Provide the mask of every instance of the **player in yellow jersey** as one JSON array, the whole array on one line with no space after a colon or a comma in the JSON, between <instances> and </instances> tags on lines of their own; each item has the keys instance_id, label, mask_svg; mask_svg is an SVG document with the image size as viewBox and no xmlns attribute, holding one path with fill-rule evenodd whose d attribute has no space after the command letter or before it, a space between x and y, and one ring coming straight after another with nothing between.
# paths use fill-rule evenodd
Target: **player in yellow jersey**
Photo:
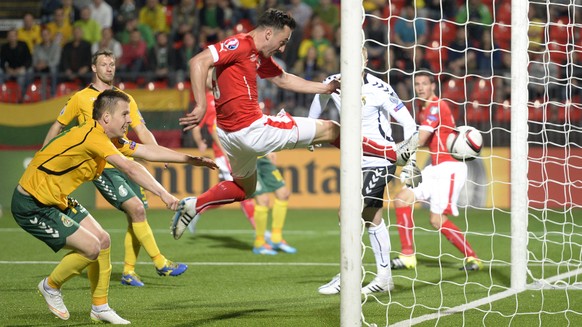
<instances>
[{"instance_id":1,"label":"player in yellow jersey","mask_svg":"<svg viewBox=\"0 0 582 327\"><path fill-rule=\"evenodd\" d=\"M139 276L135 272L135 267L140 248L143 247L154 263L157 273L162 276L177 276L181 274L187 269L186 265L167 260L158 247L146 217L147 201L144 191L136 184L127 178L125 174L115 169L111 165L107 165L102 175L93 182L99 191L108 202L126 214L128 222L128 227L125 238L125 247L124 266L121 281L123 285L138 286L144 285ZM95 75L94 82L86 88L75 93L69 100L49 130L44 142L45 145L54 137L62 131L65 126L75 119L82 123L91 118L93 102L100 92L109 89L117 89L112 85L115 74L115 56L109 50L101 50L94 54L92 60L92 69ZM134 99L128 95L130 99L130 107L131 127L136 133L141 143L146 144L157 144L154 136L147 128Z\"/></svg>"},{"instance_id":2,"label":"player in yellow jersey","mask_svg":"<svg viewBox=\"0 0 582 327\"><path fill-rule=\"evenodd\" d=\"M111 272L110 241L109 235L85 208L69 196L82 182L95 179L101 175L106 163L113 165L136 183L161 198L169 210L177 210L179 200L172 195L140 164L125 157L132 156L150 161L184 163L216 169L216 165L210 159L190 156L156 145L144 145L129 141L123 138L131 121L129 104L130 98L120 91L106 90L98 95L94 103L93 118L59 135L37 152L23 174L13 194L11 209L16 222L27 232L44 242L56 252L62 249L71 249L49 275L38 284L38 290L44 297L50 311L60 319L67 320L70 315L63 301L61 288L66 281L79 274L86 268L91 290L92 304L90 318L95 322L106 322L114 324L130 324L128 320L123 319L109 306L108 293Z\"/></svg>"}]
</instances>

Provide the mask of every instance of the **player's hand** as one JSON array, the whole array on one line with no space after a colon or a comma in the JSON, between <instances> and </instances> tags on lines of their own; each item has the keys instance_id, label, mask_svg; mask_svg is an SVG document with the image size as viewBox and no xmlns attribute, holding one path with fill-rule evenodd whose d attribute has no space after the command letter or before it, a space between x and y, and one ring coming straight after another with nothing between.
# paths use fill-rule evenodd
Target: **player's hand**
<instances>
[{"instance_id":1,"label":"player's hand","mask_svg":"<svg viewBox=\"0 0 582 327\"><path fill-rule=\"evenodd\" d=\"M200 124L206 112L206 108L196 105L193 110L189 113L186 114L186 116L179 118L179 124L186 127L183 128L184 132L185 131L192 129Z\"/></svg>"},{"instance_id":2,"label":"player's hand","mask_svg":"<svg viewBox=\"0 0 582 327\"><path fill-rule=\"evenodd\" d=\"M339 80L333 79L328 85L328 94L336 93L337 94L341 94L341 81Z\"/></svg>"},{"instance_id":3,"label":"player's hand","mask_svg":"<svg viewBox=\"0 0 582 327\"><path fill-rule=\"evenodd\" d=\"M180 200L171 194L167 192L166 192L160 196L160 197L164 203L165 203L167 208L171 210L176 211L178 208Z\"/></svg>"},{"instance_id":4,"label":"player's hand","mask_svg":"<svg viewBox=\"0 0 582 327\"><path fill-rule=\"evenodd\" d=\"M212 159L205 157L193 156L189 156L188 164L190 164L194 166L202 166L207 167L214 170L218 168L217 164Z\"/></svg>"},{"instance_id":5,"label":"player's hand","mask_svg":"<svg viewBox=\"0 0 582 327\"><path fill-rule=\"evenodd\" d=\"M416 162L414 160L410 160L402 169L400 175L400 181L407 186L413 188L419 185L422 181L422 177L420 169L416 166Z\"/></svg>"}]
</instances>

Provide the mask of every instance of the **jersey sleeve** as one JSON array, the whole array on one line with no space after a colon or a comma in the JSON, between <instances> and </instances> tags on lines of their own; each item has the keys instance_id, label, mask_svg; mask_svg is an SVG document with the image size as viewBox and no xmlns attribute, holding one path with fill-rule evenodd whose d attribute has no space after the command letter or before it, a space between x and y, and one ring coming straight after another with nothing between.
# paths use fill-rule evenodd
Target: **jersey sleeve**
<instances>
[{"instance_id":1,"label":"jersey sleeve","mask_svg":"<svg viewBox=\"0 0 582 327\"><path fill-rule=\"evenodd\" d=\"M332 95L328 94L316 94L311 104L309 112L308 117L318 119L322 114L325 110L330 99L332 99ZM323 82L324 84L328 84L332 81L338 79L340 75L336 74L337 75L332 75L327 77Z\"/></svg>"},{"instance_id":2,"label":"jersey sleeve","mask_svg":"<svg viewBox=\"0 0 582 327\"><path fill-rule=\"evenodd\" d=\"M130 114L131 122L130 126L133 128L140 125L145 125L145 121L142 116L139 110L136 102L132 96L128 96L130 97L130 101L129 105L130 109Z\"/></svg>"},{"instance_id":3,"label":"jersey sleeve","mask_svg":"<svg viewBox=\"0 0 582 327\"><path fill-rule=\"evenodd\" d=\"M235 62L243 58L250 53L250 46L245 38L241 38L234 36L225 40L208 46L213 58L215 65L227 65Z\"/></svg>"},{"instance_id":4,"label":"jersey sleeve","mask_svg":"<svg viewBox=\"0 0 582 327\"><path fill-rule=\"evenodd\" d=\"M275 77L280 75L283 73L283 69L271 58L266 58L262 57L261 64L257 72L260 78L266 78Z\"/></svg>"},{"instance_id":5,"label":"jersey sleeve","mask_svg":"<svg viewBox=\"0 0 582 327\"><path fill-rule=\"evenodd\" d=\"M104 134L98 133L91 133L86 139L84 143L88 151L93 154L94 157L102 158L106 158L111 155L122 154L117 145Z\"/></svg>"},{"instance_id":6,"label":"jersey sleeve","mask_svg":"<svg viewBox=\"0 0 582 327\"><path fill-rule=\"evenodd\" d=\"M78 116L80 111L79 104L79 97L76 92L67 102L60 112L56 120L61 124L65 126L69 124L74 119Z\"/></svg>"},{"instance_id":7,"label":"jersey sleeve","mask_svg":"<svg viewBox=\"0 0 582 327\"><path fill-rule=\"evenodd\" d=\"M409 111L401 100L395 92L389 85L384 83L385 85L383 92L385 96L385 100L382 106L385 111L391 116L402 126L404 134L404 139L408 139L416 130L416 124L414 119L411 115Z\"/></svg>"},{"instance_id":8,"label":"jersey sleeve","mask_svg":"<svg viewBox=\"0 0 582 327\"><path fill-rule=\"evenodd\" d=\"M134 141L129 140L124 138L116 138L111 140L111 142L117 150L123 154L123 155L131 157L135 152L139 144Z\"/></svg>"}]
</instances>

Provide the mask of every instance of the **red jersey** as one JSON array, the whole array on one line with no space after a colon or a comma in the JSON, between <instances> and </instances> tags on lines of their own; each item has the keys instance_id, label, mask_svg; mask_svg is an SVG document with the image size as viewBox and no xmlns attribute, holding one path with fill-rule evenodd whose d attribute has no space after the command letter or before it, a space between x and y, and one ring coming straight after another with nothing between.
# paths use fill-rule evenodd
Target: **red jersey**
<instances>
[{"instance_id":1,"label":"red jersey","mask_svg":"<svg viewBox=\"0 0 582 327\"><path fill-rule=\"evenodd\" d=\"M258 51L251 36L245 33L241 33L208 47L214 59L215 73L213 80L213 88L216 105L217 125L222 129L229 132L236 131L249 126L263 115L258 103L257 76L261 78L268 78L281 75L284 71L272 59L262 56Z\"/></svg>"},{"instance_id":2,"label":"red jersey","mask_svg":"<svg viewBox=\"0 0 582 327\"><path fill-rule=\"evenodd\" d=\"M432 134L429 139L427 144L431 153L432 165L436 165L448 161L458 161L449 154L446 145L447 136L452 133L456 126L454 118L449 107L445 102L441 101L438 97L433 96L421 110L419 114L420 120L420 125L419 129L431 132Z\"/></svg>"}]
</instances>

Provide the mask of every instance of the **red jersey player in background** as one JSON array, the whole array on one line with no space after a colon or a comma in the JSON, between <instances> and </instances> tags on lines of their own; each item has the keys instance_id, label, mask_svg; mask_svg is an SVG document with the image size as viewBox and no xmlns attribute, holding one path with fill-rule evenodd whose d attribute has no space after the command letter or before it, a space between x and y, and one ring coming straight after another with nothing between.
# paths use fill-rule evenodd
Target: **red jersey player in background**
<instances>
[{"instance_id":1,"label":"red jersey player in background","mask_svg":"<svg viewBox=\"0 0 582 327\"><path fill-rule=\"evenodd\" d=\"M420 72L415 74L414 85L416 94L423 102L420 113L419 146L428 146L431 156L431 164L422 170L422 182L415 188L404 187L396 196L394 203L398 228L402 250L400 255L391 261L392 269L414 269L417 263L414 251L412 207L415 201L430 201L430 222L433 227L441 232L465 257L464 270L479 270L483 267L481 261L471 247L464 235L454 223L448 219L448 215L458 216L457 202L461 191L467 179L467 168L466 164L453 158L446 148L446 140L456 127L454 118L447 104L439 99L435 94L436 86L434 76L426 72Z\"/></svg>"},{"instance_id":2,"label":"red jersey player in background","mask_svg":"<svg viewBox=\"0 0 582 327\"><path fill-rule=\"evenodd\" d=\"M190 78L195 99L205 99L206 81L210 68L214 67L212 80L217 116L217 133L231 165L233 181L223 181L199 196L183 199L181 207L173 218L172 233L175 239L179 239L190 222L208 206L241 201L255 193L257 157L285 149L306 148L313 144L330 143L339 148L340 143L340 126L333 121L291 116L282 109L276 116L263 115L258 102L257 76L270 81L280 88L300 93L330 94L336 92L340 86L338 80L328 84L310 81L284 71L271 57L278 52L283 52L296 25L294 19L285 12L270 8L259 18L257 27L248 33L241 33L215 44L209 46L189 61ZM380 144L363 137L363 154L385 158L403 166L417 147L418 133L412 137L396 146ZM200 123L205 114L207 107L206 101L198 101L191 113L180 119L180 124L186 126L185 130L191 129Z\"/></svg>"}]
</instances>

